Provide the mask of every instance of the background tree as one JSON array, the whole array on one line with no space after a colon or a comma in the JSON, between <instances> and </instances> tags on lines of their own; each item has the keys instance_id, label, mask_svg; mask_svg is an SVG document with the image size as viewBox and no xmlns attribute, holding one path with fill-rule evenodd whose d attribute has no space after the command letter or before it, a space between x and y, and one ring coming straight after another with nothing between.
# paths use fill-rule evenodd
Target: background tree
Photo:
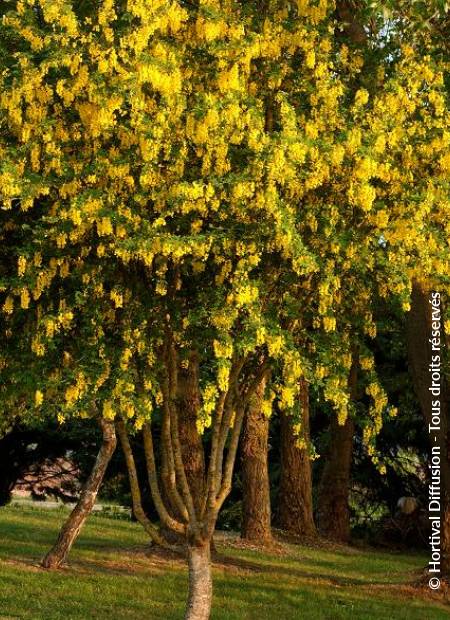
<instances>
[{"instance_id":1,"label":"background tree","mask_svg":"<svg viewBox=\"0 0 450 620\"><path fill-rule=\"evenodd\" d=\"M116 439L113 424L109 421L101 419L100 422L103 437L102 444L92 471L81 492L80 497L75 507L64 524L62 528L55 544L42 561L42 566L46 568L56 568L61 566L66 560L71 548L93 507L108 464L116 446Z\"/></svg>"},{"instance_id":2,"label":"background tree","mask_svg":"<svg viewBox=\"0 0 450 620\"><path fill-rule=\"evenodd\" d=\"M272 542L271 521L270 484L268 458L269 428L269 418L271 410L265 412L263 407L266 385L264 380L258 387L249 403L244 418L241 442L241 449L242 461L241 465L242 475L242 525L241 534L244 539L261 544L266 544Z\"/></svg>"},{"instance_id":3,"label":"background tree","mask_svg":"<svg viewBox=\"0 0 450 620\"><path fill-rule=\"evenodd\" d=\"M280 418L281 431L280 436L280 451L281 469L277 505L278 516L277 520L281 528L293 535L299 537L316 535L316 529L313 513L312 470L311 462L312 452L309 418L309 385L302 379L298 404L301 409L301 418L302 422L300 432L296 430L289 416L282 412Z\"/></svg>"}]
</instances>

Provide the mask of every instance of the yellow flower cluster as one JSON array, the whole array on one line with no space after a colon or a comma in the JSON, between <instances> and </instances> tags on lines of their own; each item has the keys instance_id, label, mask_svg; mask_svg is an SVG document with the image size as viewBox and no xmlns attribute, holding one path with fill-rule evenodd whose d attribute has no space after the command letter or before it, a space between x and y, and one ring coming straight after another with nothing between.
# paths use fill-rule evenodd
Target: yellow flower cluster
<instances>
[{"instance_id":1,"label":"yellow flower cluster","mask_svg":"<svg viewBox=\"0 0 450 620\"><path fill-rule=\"evenodd\" d=\"M164 343L166 323L175 323L175 346L183 353L198 345L216 376L203 390L199 430L209 427L219 393L228 390L231 358L244 350L250 359L266 353L280 370L279 400L285 410L295 405L301 376L318 382L343 423L349 411L350 341L377 334L371 311L377 293L398 298L406 311L413 276L442 277L450 270L442 241L449 236L448 184L450 133L442 76L434 61L405 46L388 77L377 71L375 89L348 87L363 67L363 57L334 41L328 18L335 10L332 0L301 0L268 10L264 20L256 19L251 4L241 11L239 3L204 0L196 10L169 0L127 0L124 20L113 0L100 1L82 25L66 0L41 1L46 28L40 28L31 0L20 0L4 22L29 51L15 55L14 72L0 73L0 112L5 119L0 139L0 201L12 216L7 233L20 223L40 226L29 237L40 249L34 256L25 243L17 252L17 270L0 298L5 323L14 323L16 309L24 309L33 331L32 351L42 358L59 343L47 341L61 329L70 330L76 315L92 367L92 354L102 364L94 376L76 375L61 383L67 408L83 407L89 384L109 420L119 413L141 425L154 406L162 403L156 354ZM379 429L387 397L372 377L367 391L374 401L370 434ZM61 365L71 373L85 370L68 333L72 356ZM144 373L145 398L139 398L132 378L138 369ZM360 367L371 377L375 361L366 353L360 357ZM274 394L264 400L263 411L269 416ZM53 301L67 295L67 305L59 308ZM199 344L190 340L198 332Z\"/></svg>"},{"instance_id":2,"label":"yellow flower cluster","mask_svg":"<svg viewBox=\"0 0 450 620\"><path fill-rule=\"evenodd\" d=\"M221 359L231 359L233 352L233 345L231 340L222 341L214 340L213 344L215 356Z\"/></svg>"},{"instance_id":3,"label":"yellow flower cluster","mask_svg":"<svg viewBox=\"0 0 450 620\"><path fill-rule=\"evenodd\" d=\"M42 391L38 390L36 390L35 395L35 405L36 407L40 407L42 404L44 399Z\"/></svg>"}]
</instances>

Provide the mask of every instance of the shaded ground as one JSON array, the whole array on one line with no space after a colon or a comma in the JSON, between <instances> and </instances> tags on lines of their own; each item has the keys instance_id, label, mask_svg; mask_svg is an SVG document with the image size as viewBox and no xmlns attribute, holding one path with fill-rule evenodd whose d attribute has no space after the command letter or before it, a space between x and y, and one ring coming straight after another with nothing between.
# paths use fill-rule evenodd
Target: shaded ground
<instances>
[{"instance_id":1,"label":"shaded ground","mask_svg":"<svg viewBox=\"0 0 450 620\"><path fill-rule=\"evenodd\" d=\"M53 540L66 513L27 508L0 508L0 619L41 620L131 619L138 620L182 620L187 581L183 559L176 555L152 551L146 544L145 533L135 523L93 515L71 555L70 566L58 572L48 572L39 568L38 563ZM328 545L297 546L279 542L269 554L243 544L237 538L218 536L214 574L215 580L213 620L338 620L343 619L370 620L434 620L450 618L450 609L444 592L434 594L414 586L426 561L424 556L397 554Z\"/></svg>"},{"instance_id":2,"label":"shaded ground","mask_svg":"<svg viewBox=\"0 0 450 620\"><path fill-rule=\"evenodd\" d=\"M73 502L67 502L55 501L54 499L44 500L38 500L38 502L32 498L31 494L27 492L13 492L10 506L17 508L35 508L53 510L65 509L68 511L72 510L77 505ZM124 506L97 501L94 505L92 511L95 512L108 512L112 510L118 514L131 515L131 510Z\"/></svg>"}]
</instances>

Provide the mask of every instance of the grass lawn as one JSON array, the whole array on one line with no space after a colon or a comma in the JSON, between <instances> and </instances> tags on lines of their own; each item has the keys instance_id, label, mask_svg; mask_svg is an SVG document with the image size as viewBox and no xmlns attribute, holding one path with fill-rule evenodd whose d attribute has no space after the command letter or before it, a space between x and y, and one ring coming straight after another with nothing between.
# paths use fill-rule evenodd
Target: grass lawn
<instances>
[{"instance_id":1,"label":"grass lawn","mask_svg":"<svg viewBox=\"0 0 450 620\"><path fill-rule=\"evenodd\" d=\"M86 620L95 619L182 620L187 581L186 570L182 560L149 551L144 533L138 525L127 521L92 515L72 552L69 567L54 573L38 568L38 562L54 539L66 513L61 510L54 511L30 508L0 507L0 620ZM219 542L220 558L214 567L214 587L213 620L341 620L434 620L450 618L450 607L441 594L434 595L412 585L426 561L426 557L415 554L392 554L341 547L319 548L285 545L279 546L271 553L262 553L232 541L225 545Z\"/></svg>"}]
</instances>

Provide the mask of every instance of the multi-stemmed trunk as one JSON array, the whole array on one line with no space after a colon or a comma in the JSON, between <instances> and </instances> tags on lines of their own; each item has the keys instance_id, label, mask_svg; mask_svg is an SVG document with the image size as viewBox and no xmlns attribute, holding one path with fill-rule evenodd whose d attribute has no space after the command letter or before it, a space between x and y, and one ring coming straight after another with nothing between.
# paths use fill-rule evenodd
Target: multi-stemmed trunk
<instances>
[{"instance_id":1,"label":"multi-stemmed trunk","mask_svg":"<svg viewBox=\"0 0 450 620\"><path fill-rule=\"evenodd\" d=\"M433 354L430 341L433 329L432 308L430 301L431 289L427 284L416 280L413 284L411 300L411 309L408 315L407 328L407 334L409 365L415 391L419 400L427 431L429 425L434 426L432 418L432 401L436 398L429 389L431 379L430 366ZM449 391L448 384L443 375L440 386L440 430L433 435L437 437L437 442L431 441L430 451L439 447L440 459L441 491L441 565L442 573L448 576L450 572L450 470L449 447L450 443L449 422ZM445 337L442 330L441 338Z\"/></svg>"},{"instance_id":2,"label":"multi-stemmed trunk","mask_svg":"<svg viewBox=\"0 0 450 620\"><path fill-rule=\"evenodd\" d=\"M306 536L314 536L316 532L313 513L312 480L310 453L309 410L309 394L307 382L302 380L299 398L302 412L302 426L300 436L295 433L291 421L291 417L281 412L280 424L281 428L281 471L280 486L278 496L278 521L280 528L297 537Z\"/></svg>"},{"instance_id":3,"label":"multi-stemmed trunk","mask_svg":"<svg viewBox=\"0 0 450 620\"><path fill-rule=\"evenodd\" d=\"M210 452L205 469L204 445L198 433L196 422L200 411L198 359L195 351L181 364L172 333L168 327L160 353L161 365L160 383L163 397L160 435L161 463L156 463L153 439L153 421L143 425L143 437L149 483L154 504L162 525L184 538L186 545L189 570L189 594L186 611L186 620L207 620L210 616L212 595L211 560L211 545L219 511L231 489L232 477L245 411L255 391L267 375L268 369L263 361L257 362L243 373L244 358L233 359L227 389L220 392L211 417L210 434Z\"/></svg>"},{"instance_id":4,"label":"multi-stemmed trunk","mask_svg":"<svg viewBox=\"0 0 450 620\"><path fill-rule=\"evenodd\" d=\"M268 462L269 418L265 415L262 409L265 387L265 383L263 380L255 392L247 408L244 420L241 442L243 501L242 527L241 536L246 540L260 544L268 544L272 541L270 490Z\"/></svg>"},{"instance_id":5,"label":"multi-stemmed trunk","mask_svg":"<svg viewBox=\"0 0 450 620\"><path fill-rule=\"evenodd\" d=\"M102 431L102 443L93 468L89 477L83 488L78 501L75 507L65 522L54 545L44 558L41 563L43 567L53 569L60 567L66 561L71 548L79 534L87 518L90 514L94 506L98 492L108 465L116 447L116 439L114 425L112 422L100 418L100 424Z\"/></svg>"},{"instance_id":6,"label":"multi-stemmed trunk","mask_svg":"<svg viewBox=\"0 0 450 620\"><path fill-rule=\"evenodd\" d=\"M205 463L202 439L197 427L197 415L201 405L199 385L199 358L195 352L191 352L187 366L182 366L178 369L177 392L177 403L179 408L183 413L179 420L179 432L183 465L196 508L200 509L199 501L204 492L205 478ZM168 511L174 519L183 520L182 513L179 508L180 501L173 501L173 493L168 492L171 484L168 478L168 471L167 460L164 450L164 444L161 445L162 452L161 457L164 464L161 485L161 495L163 503L167 506ZM184 542L184 535L175 532L163 523L161 529L166 539L179 544Z\"/></svg>"}]
</instances>

